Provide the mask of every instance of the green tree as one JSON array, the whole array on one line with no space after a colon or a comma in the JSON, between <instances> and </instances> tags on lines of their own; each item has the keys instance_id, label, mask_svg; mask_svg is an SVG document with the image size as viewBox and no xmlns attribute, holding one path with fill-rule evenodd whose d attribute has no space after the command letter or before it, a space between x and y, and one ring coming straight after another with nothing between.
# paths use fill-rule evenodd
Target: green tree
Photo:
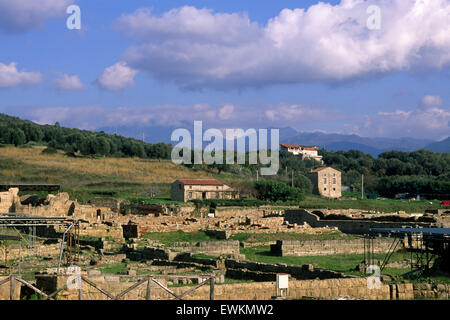
<instances>
[{"instance_id":1,"label":"green tree","mask_svg":"<svg viewBox=\"0 0 450 320\"><path fill-rule=\"evenodd\" d=\"M26 140L26 138L25 134L21 129L17 128L15 129L11 129L11 131L9 133L9 143L13 144L16 146L22 145L25 144Z\"/></svg>"},{"instance_id":2,"label":"green tree","mask_svg":"<svg viewBox=\"0 0 450 320\"><path fill-rule=\"evenodd\" d=\"M313 189L313 186L311 180L307 177L301 174L295 174L294 177L294 186L299 189L303 191L306 194L311 194Z\"/></svg>"},{"instance_id":3,"label":"green tree","mask_svg":"<svg viewBox=\"0 0 450 320\"><path fill-rule=\"evenodd\" d=\"M94 138L91 142L91 150L94 154L101 155L109 155L110 151L110 145L108 141L105 137L102 136Z\"/></svg>"},{"instance_id":4,"label":"green tree","mask_svg":"<svg viewBox=\"0 0 450 320\"><path fill-rule=\"evenodd\" d=\"M289 186L285 183L273 180L262 180L255 183L255 187L258 192L258 198L262 200L266 200L275 202L278 201L300 201L304 200L304 195L300 189L293 187Z\"/></svg>"}]
</instances>

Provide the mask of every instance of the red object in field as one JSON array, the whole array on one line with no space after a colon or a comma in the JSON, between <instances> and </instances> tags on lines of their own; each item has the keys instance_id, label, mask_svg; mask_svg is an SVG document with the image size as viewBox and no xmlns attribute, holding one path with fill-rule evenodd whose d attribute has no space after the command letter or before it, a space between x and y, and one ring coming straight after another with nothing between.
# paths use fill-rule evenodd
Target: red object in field
<instances>
[{"instance_id":1,"label":"red object in field","mask_svg":"<svg viewBox=\"0 0 450 320\"><path fill-rule=\"evenodd\" d=\"M442 205L450 206L450 201L442 201L441 204Z\"/></svg>"}]
</instances>

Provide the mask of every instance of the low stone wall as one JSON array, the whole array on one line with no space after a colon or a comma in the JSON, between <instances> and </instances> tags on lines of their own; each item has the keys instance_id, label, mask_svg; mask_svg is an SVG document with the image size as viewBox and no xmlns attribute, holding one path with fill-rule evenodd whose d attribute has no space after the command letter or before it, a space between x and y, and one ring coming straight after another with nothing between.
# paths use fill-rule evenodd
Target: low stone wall
<instances>
[{"instance_id":1,"label":"low stone wall","mask_svg":"<svg viewBox=\"0 0 450 320\"><path fill-rule=\"evenodd\" d=\"M82 236L111 238L114 239L123 239L123 230L121 226L116 223L109 222L105 222L101 223L98 222L94 223L79 223L79 235ZM61 239L63 234L67 228L66 226L52 226L48 227L37 227L37 235L41 237L48 238L57 238Z\"/></svg>"},{"instance_id":2,"label":"low stone wall","mask_svg":"<svg viewBox=\"0 0 450 320\"><path fill-rule=\"evenodd\" d=\"M226 271L223 269L217 269L216 267L208 265L201 264L193 262L180 261L172 260L174 261L162 260L153 260L151 264L153 266L164 267L162 268L172 267L176 268L175 274L181 270L188 268L193 268L197 270L200 270L205 273L209 273L214 271L221 270Z\"/></svg>"},{"instance_id":3,"label":"low stone wall","mask_svg":"<svg viewBox=\"0 0 450 320\"><path fill-rule=\"evenodd\" d=\"M246 216L250 214L261 216L262 216L263 212L261 208L255 207L219 207L215 209L215 216L218 218L228 218L233 217Z\"/></svg>"},{"instance_id":4,"label":"low stone wall","mask_svg":"<svg viewBox=\"0 0 450 320\"><path fill-rule=\"evenodd\" d=\"M213 227L217 221L216 219L212 218L190 218L189 221L186 217L180 216L161 216L157 217L151 216L123 216L128 220L131 218L133 224L138 224L138 233L139 237L149 232L171 232L181 230L185 232L195 232L204 229L209 229ZM124 223L128 223L128 221Z\"/></svg>"},{"instance_id":5,"label":"low stone wall","mask_svg":"<svg viewBox=\"0 0 450 320\"><path fill-rule=\"evenodd\" d=\"M349 278L318 280L289 280L289 298L293 299L310 298L331 300L336 299L390 300L435 299L449 299L450 285L446 284L433 285L426 283L413 284L409 283L401 284L388 284L382 283L378 289L370 289L367 284L367 278ZM275 294L275 281L268 281L264 282L231 284L215 284L215 300L270 300ZM105 275L96 272L89 274L83 273L84 277L115 296L139 281L140 277L136 277ZM68 276L44 276L37 274L36 279L36 287L48 294L53 292L67 284ZM83 300L108 300L108 297L95 288L82 281ZM188 300L209 300L210 294L210 288L208 284L183 297ZM152 282L150 293L150 300L172 300L175 298ZM145 283L121 297L125 300L146 300L146 285ZM58 300L78 300L78 289L66 289L58 294ZM10 300L9 283L0 286L0 300ZM169 288L179 295L193 287L173 287ZM16 281L15 286L14 298L19 300L21 291L21 284ZM196 279L190 280L194 283L202 282L203 278L199 275ZM170 280L174 284L187 283L183 280ZM167 287L168 282L160 277L159 282ZM0 276L0 282L8 277ZM223 273L216 276L223 277Z\"/></svg>"},{"instance_id":6,"label":"low stone wall","mask_svg":"<svg viewBox=\"0 0 450 320\"><path fill-rule=\"evenodd\" d=\"M127 257L131 259L139 260L143 259L144 260L152 260L156 259L165 260L171 261L176 257L177 253L170 250L166 250L155 248L150 247L146 247L141 251L143 252L131 252L127 253Z\"/></svg>"},{"instance_id":7,"label":"low stone wall","mask_svg":"<svg viewBox=\"0 0 450 320\"><path fill-rule=\"evenodd\" d=\"M92 204L93 206L102 207L106 207L113 211L114 212L118 213L124 200L123 199L109 198L102 198L96 197L98 198L93 198L89 200L89 204Z\"/></svg>"},{"instance_id":8,"label":"low stone wall","mask_svg":"<svg viewBox=\"0 0 450 320\"><path fill-rule=\"evenodd\" d=\"M174 259L174 261L187 262L195 263L196 265L209 266L216 268L225 268L224 263L223 265L222 260L218 259L203 258L193 257L191 253L181 253L183 254L178 254Z\"/></svg>"},{"instance_id":9,"label":"low stone wall","mask_svg":"<svg viewBox=\"0 0 450 320\"><path fill-rule=\"evenodd\" d=\"M79 236L98 237L109 238L117 240L123 240L123 230L121 226L115 223L106 222L100 223L80 223L79 232ZM38 227L36 231L38 237L58 239L62 239L62 236L67 229L67 226L58 225L60 226L50 226L46 227L42 226Z\"/></svg>"},{"instance_id":10,"label":"low stone wall","mask_svg":"<svg viewBox=\"0 0 450 320\"><path fill-rule=\"evenodd\" d=\"M37 254L36 255L40 256L55 255L59 254L60 250L60 244L53 244L41 245L37 244L35 248L29 248L25 246L19 247L19 245L0 246L0 258L3 262L5 255L5 249L6 251L6 256L8 260L13 259L18 259L21 257L23 258Z\"/></svg>"},{"instance_id":11,"label":"low stone wall","mask_svg":"<svg viewBox=\"0 0 450 320\"><path fill-rule=\"evenodd\" d=\"M109 225L102 223L86 224L82 223L80 226L80 235L83 236L106 237L110 237L116 239L123 239L123 230L121 226L115 225Z\"/></svg>"},{"instance_id":12,"label":"low stone wall","mask_svg":"<svg viewBox=\"0 0 450 320\"><path fill-rule=\"evenodd\" d=\"M262 206L260 207L219 207L215 209L215 213L216 217L221 218L226 218L243 216L244 217L251 215L262 217L274 215L282 215L286 209L294 209L299 207L285 206Z\"/></svg>"},{"instance_id":13,"label":"low stone wall","mask_svg":"<svg viewBox=\"0 0 450 320\"><path fill-rule=\"evenodd\" d=\"M251 226L259 227L260 228L265 228L274 230L278 230L281 225L282 225L284 221L284 217L266 217L262 218L256 217L247 217L246 220L245 224Z\"/></svg>"},{"instance_id":14,"label":"low stone wall","mask_svg":"<svg viewBox=\"0 0 450 320\"><path fill-rule=\"evenodd\" d=\"M389 285L382 284L380 289L368 289L366 278L351 278L345 279L311 280L302 281L290 280L289 285L289 297L294 299L307 298L335 299L339 298L385 300L391 299L391 289ZM215 300L270 300L275 294L275 282L261 282L257 283L224 284L215 286ZM116 295L128 288L138 280L127 277L100 275L93 276L85 275L89 280L110 293ZM37 276L37 287L46 293L51 293L67 284L68 276L42 277ZM108 300L105 295L83 281L82 285L83 299L88 300ZM210 294L210 286L206 285L189 294L185 299L190 300L209 300ZM121 299L125 300L144 300L146 295L146 284L142 285L128 293ZM152 300L172 300L175 298L153 283L150 291ZM78 300L78 290L63 290L58 296L58 300ZM176 287L171 289L177 294L182 294L193 287ZM167 281L160 279L161 284L167 285Z\"/></svg>"},{"instance_id":15,"label":"low stone wall","mask_svg":"<svg viewBox=\"0 0 450 320\"><path fill-rule=\"evenodd\" d=\"M289 281L289 298L293 299L310 298L333 299L343 298L356 299L390 300L390 289L389 285L382 284L380 289L374 290L368 289L366 278L352 278L350 279L333 279L323 280ZM275 282L261 282L257 283L228 284L215 286L215 300L270 300L275 294ZM185 298L191 300L207 300L209 297L209 287L201 287ZM175 288L175 292L180 293L188 288Z\"/></svg>"},{"instance_id":16,"label":"low stone wall","mask_svg":"<svg viewBox=\"0 0 450 320\"><path fill-rule=\"evenodd\" d=\"M128 205L124 208L127 213L127 214L138 215L150 215L159 216L167 213L166 207L156 204L130 204L132 205Z\"/></svg>"},{"instance_id":17,"label":"low stone wall","mask_svg":"<svg viewBox=\"0 0 450 320\"><path fill-rule=\"evenodd\" d=\"M240 254L240 245L239 241L209 241L207 242L200 242L194 245L190 243L180 243L170 246L171 250L179 252L189 252L195 254L203 254L216 256L232 254Z\"/></svg>"},{"instance_id":18,"label":"low stone wall","mask_svg":"<svg viewBox=\"0 0 450 320\"><path fill-rule=\"evenodd\" d=\"M9 300L10 298L10 282L8 282L0 286L0 301L3 300ZM14 297L15 301L20 299L21 289L21 285L19 282L15 281L14 292ZM4 276L0 275L0 282L8 278L10 276Z\"/></svg>"},{"instance_id":19,"label":"low stone wall","mask_svg":"<svg viewBox=\"0 0 450 320\"><path fill-rule=\"evenodd\" d=\"M278 274L288 274L297 280L312 279L323 279L346 278L350 277L343 274L344 273L319 268L315 268L311 265L304 265L300 266L280 264L269 264L246 261L239 261L231 259L227 259L225 262L225 268L228 270L234 270L229 273L230 277L233 276L238 279L251 279L257 281L261 281L261 279L273 279Z\"/></svg>"},{"instance_id":20,"label":"low stone wall","mask_svg":"<svg viewBox=\"0 0 450 320\"><path fill-rule=\"evenodd\" d=\"M208 230L221 231L216 232L218 237L223 237L224 232L226 237L231 234L243 232L262 233L284 232L316 234L326 232L336 232L332 229L322 228L314 228L297 225L299 226L290 225L284 221L282 217L276 216L277 217L267 216L264 218L254 213L245 216L241 216L226 218L214 217L216 218L208 217L203 218L197 217L175 216L161 216L157 217L151 216L127 215L122 215L113 220L115 223L127 226L124 228L130 228L131 235L140 237L149 232L172 232L182 230L185 232L195 232ZM127 225L135 225L129 227Z\"/></svg>"},{"instance_id":21,"label":"low stone wall","mask_svg":"<svg viewBox=\"0 0 450 320\"><path fill-rule=\"evenodd\" d=\"M90 246L98 250L109 252L118 252L122 250L126 241L123 239L118 239L108 240L104 238L94 240L84 239L79 240L80 245L83 246Z\"/></svg>"},{"instance_id":22,"label":"low stone wall","mask_svg":"<svg viewBox=\"0 0 450 320\"><path fill-rule=\"evenodd\" d=\"M104 290L114 295L117 295L139 281L137 278L132 278L124 276L100 275L92 275L82 274L92 282ZM36 287L48 295L54 292L59 288L65 287L70 276L52 276L54 277L36 275ZM95 288L84 281L82 281L82 290L83 300L110 300L108 297ZM124 295L121 300L145 300L146 294L146 284L142 284L137 288ZM151 300L166 300L170 298L168 293L154 283L151 284L150 296ZM78 290L74 289L68 289L59 293L57 299L60 300L78 300ZM167 282L163 279L160 279L159 282L166 286Z\"/></svg>"},{"instance_id":23,"label":"low stone wall","mask_svg":"<svg viewBox=\"0 0 450 320\"><path fill-rule=\"evenodd\" d=\"M280 240L275 244L271 246L271 253L280 256L315 256L322 255L345 254L364 254L364 239L353 239L351 240L318 240L296 241ZM392 244L393 240L388 238L377 238L373 240L375 254L376 253L381 253L388 252ZM402 249L400 246L398 250Z\"/></svg>"},{"instance_id":24,"label":"low stone wall","mask_svg":"<svg viewBox=\"0 0 450 320\"><path fill-rule=\"evenodd\" d=\"M202 254L215 256L226 255L238 255L240 248L239 241L214 241L212 242L200 242L196 244L188 243L179 243L176 245L170 247L170 249L165 249L149 247L145 247L142 251L138 251L132 250L127 253L130 259L137 260L142 260L140 259L148 260L159 259L172 261L177 255L184 256L188 256L180 254L181 253Z\"/></svg>"},{"instance_id":25,"label":"low stone wall","mask_svg":"<svg viewBox=\"0 0 450 320\"><path fill-rule=\"evenodd\" d=\"M432 223L420 222L384 222L353 219L343 220L321 220L319 216L315 214L302 209L298 210L286 210L285 215L285 221L292 224L302 225L306 223L313 228L321 228L325 227L338 229L342 232L353 234L364 234L368 233L370 228L400 228L404 226L413 227L429 227L433 225Z\"/></svg>"},{"instance_id":26,"label":"low stone wall","mask_svg":"<svg viewBox=\"0 0 450 320\"><path fill-rule=\"evenodd\" d=\"M218 239L227 240L231 235L232 234L231 231L227 230L218 230L208 229L203 231L209 236L214 237Z\"/></svg>"},{"instance_id":27,"label":"low stone wall","mask_svg":"<svg viewBox=\"0 0 450 320\"><path fill-rule=\"evenodd\" d=\"M436 284L422 283L413 285L414 294L414 298L419 299L446 299L444 300L450 299L450 284Z\"/></svg>"}]
</instances>

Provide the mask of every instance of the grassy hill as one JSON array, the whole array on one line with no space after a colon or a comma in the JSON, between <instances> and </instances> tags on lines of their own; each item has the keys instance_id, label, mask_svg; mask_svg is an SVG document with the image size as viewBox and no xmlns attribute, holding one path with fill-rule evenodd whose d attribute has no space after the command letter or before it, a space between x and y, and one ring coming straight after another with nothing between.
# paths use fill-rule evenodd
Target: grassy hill
<instances>
[{"instance_id":1,"label":"grassy hill","mask_svg":"<svg viewBox=\"0 0 450 320\"><path fill-rule=\"evenodd\" d=\"M0 150L0 183L26 183L63 184L62 191L68 192L71 198L85 203L92 197L118 197L130 200L135 199L149 199L149 193L156 193L161 202L167 202L170 192L170 184L177 179L186 178L216 178L227 184L234 186L253 181L250 177L228 173L219 174L215 171L209 171L202 169L195 170L182 166L177 166L170 161L135 158L91 157L74 157L68 156L62 151L52 154L43 153L45 146L30 146L26 147L2 146ZM422 212L426 209L439 208L439 202L396 200L342 200L328 199L311 195L297 205L306 208L322 208L345 209L352 208L364 210L370 209L391 212L402 210L409 212ZM40 196L46 196L43 192Z\"/></svg>"},{"instance_id":2,"label":"grassy hill","mask_svg":"<svg viewBox=\"0 0 450 320\"><path fill-rule=\"evenodd\" d=\"M55 154L46 154L42 152L45 148L41 146L27 147L18 147L8 146L0 148L0 183L30 183L63 184L63 191L67 191L73 197L85 202L89 197L100 196L111 196L128 198L142 196L151 191L166 197L169 193L170 184L177 179L186 178L218 178L226 183L232 183L243 179L229 174L218 175L214 173L201 170L194 171L183 166L177 166L170 161L135 158L118 158L104 157L100 158L84 157L70 157L60 150Z\"/></svg>"}]
</instances>

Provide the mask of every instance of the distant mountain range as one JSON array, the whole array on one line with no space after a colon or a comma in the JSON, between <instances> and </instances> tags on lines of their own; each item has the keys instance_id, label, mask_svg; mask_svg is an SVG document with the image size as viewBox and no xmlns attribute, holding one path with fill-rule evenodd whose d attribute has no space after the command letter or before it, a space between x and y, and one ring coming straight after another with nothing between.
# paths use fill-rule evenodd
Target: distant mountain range
<instances>
[{"instance_id":1,"label":"distant mountain range","mask_svg":"<svg viewBox=\"0 0 450 320\"><path fill-rule=\"evenodd\" d=\"M280 129L280 143L290 144L311 145L317 145L321 148L325 148L331 151L340 151L357 150L377 156L382 152L391 150L404 151L415 151L421 149L431 150L435 152L450 152L450 137L444 140L439 142L428 139L419 139L403 137L397 138L376 138L362 137L354 134L348 135L332 133L312 132L299 132L290 127ZM154 143L161 142L174 144L171 140L171 133L179 127L153 126L149 127L137 126L122 126L116 128L110 127L98 129L107 133L117 134L142 140L144 138L145 142ZM183 127L189 129L193 135L192 122Z\"/></svg>"},{"instance_id":2,"label":"distant mountain range","mask_svg":"<svg viewBox=\"0 0 450 320\"><path fill-rule=\"evenodd\" d=\"M435 152L450 152L450 137L447 138L447 139L437 142L432 143L425 147L425 149L431 150Z\"/></svg>"},{"instance_id":3,"label":"distant mountain range","mask_svg":"<svg viewBox=\"0 0 450 320\"><path fill-rule=\"evenodd\" d=\"M283 142L290 144L317 145L322 148L332 151L336 151L341 150L345 151L352 150L358 150L376 156L385 151L393 150L402 151L415 151L421 149L426 149L438 152L450 152L450 145L449 143L442 145L442 142L437 142L427 139L419 139L402 137L400 138L375 138L361 137L357 135L353 135L333 134L316 132L312 133L299 133L292 135L292 130L288 130L290 136L279 137ZM280 136L282 136L281 131L280 132Z\"/></svg>"}]
</instances>

